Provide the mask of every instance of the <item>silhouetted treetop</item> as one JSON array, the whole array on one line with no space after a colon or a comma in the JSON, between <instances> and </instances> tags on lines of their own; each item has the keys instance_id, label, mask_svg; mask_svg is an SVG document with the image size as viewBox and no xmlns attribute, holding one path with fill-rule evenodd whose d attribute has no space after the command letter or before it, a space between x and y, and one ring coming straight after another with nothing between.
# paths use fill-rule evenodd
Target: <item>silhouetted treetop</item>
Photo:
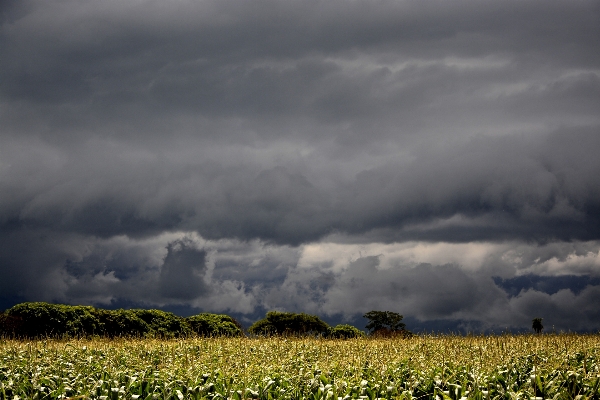
<instances>
[{"instance_id":1,"label":"silhouetted treetop","mask_svg":"<svg viewBox=\"0 0 600 400\"><path fill-rule=\"evenodd\" d=\"M374 333L381 330L388 330L392 332L402 331L405 330L405 324L401 322L404 316L394 312L388 311L370 311L363 315L363 317L369 319L369 322L366 326L370 333Z\"/></svg>"}]
</instances>

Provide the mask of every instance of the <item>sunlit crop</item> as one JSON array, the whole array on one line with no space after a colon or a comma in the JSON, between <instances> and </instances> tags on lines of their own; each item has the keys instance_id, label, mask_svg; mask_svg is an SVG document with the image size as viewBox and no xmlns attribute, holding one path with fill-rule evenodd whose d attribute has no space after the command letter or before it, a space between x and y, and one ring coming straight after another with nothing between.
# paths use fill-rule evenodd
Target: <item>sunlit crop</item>
<instances>
[{"instance_id":1,"label":"sunlit crop","mask_svg":"<svg viewBox=\"0 0 600 400\"><path fill-rule=\"evenodd\" d=\"M215 399L219 398L302 399L396 398L407 399L529 399L534 397L556 399L598 399L599 379L600 335L559 335L515 336L508 335L480 337L432 336L417 336L407 339L369 339L335 340L280 338L217 338L176 340L116 339L26 341L0 340L0 399L49 399L73 397L108 400L119 399Z\"/></svg>"}]
</instances>

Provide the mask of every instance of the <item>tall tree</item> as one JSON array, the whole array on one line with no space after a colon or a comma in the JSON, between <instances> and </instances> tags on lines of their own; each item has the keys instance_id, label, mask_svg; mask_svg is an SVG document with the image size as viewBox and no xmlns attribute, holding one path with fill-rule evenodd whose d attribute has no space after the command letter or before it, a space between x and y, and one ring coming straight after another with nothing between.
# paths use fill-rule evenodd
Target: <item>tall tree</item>
<instances>
[{"instance_id":1,"label":"tall tree","mask_svg":"<svg viewBox=\"0 0 600 400\"><path fill-rule=\"evenodd\" d=\"M363 315L363 317L369 319L369 323L365 327L371 332L369 333L374 333L381 330L388 330L392 332L396 332L405 330L405 324L401 322L404 316L394 312L386 311L370 311Z\"/></svg>"},{"instance_id":2,"label":"tall tree","mask_svg":"<svg viewBox=\"0 0 600 400\"><path fill-rule=\"evenodd\" d=\"M542 318L537 317L533 319L532 324L532 328L538 335L543 329L542 321L544 319Z\"/></svg>"}]
</instances>

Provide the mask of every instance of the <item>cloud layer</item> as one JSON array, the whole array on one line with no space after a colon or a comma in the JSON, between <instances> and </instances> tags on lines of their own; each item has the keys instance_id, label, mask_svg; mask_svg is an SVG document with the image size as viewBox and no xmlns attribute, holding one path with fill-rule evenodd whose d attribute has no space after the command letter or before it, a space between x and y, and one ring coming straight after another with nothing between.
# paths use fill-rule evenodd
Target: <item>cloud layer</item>
<instances>
[{"instance_id":1,"label":"cloud layer","mask_svg":"<svg viewBox=\"0 0 600 400\"><path fill-rule=\"evenodd\" d=\"M248 242L233 239L206 240L192 232L174 232L149 238L112 237L108 239L53 235L54 245L40 257L20 257L26 263L19 274L7 275L3 282L3 292L17 292L26 298L110 307L128 305L165 308L187 312L207 311L232 313L248 323L268 309L293 310L317 314L330 321L361 323L358 316L373 309L393 310L406 316L416 329L451 329L495 331L527 328L533 315L544 315L546 323L558 330L595 330L600 313L596 305L600 299L600 242L555 243L540 245L515 242L489 243L461 243L412 241L400 243L342 243L328 240L297 246L269 244L256 240ZM46 239L37 233L20 238L8 246L23 242L41 249Z\"/></svg>"},{"instance_id":2,"label":"cloud layer","mask_svg":"<svg viewBox=\"0 0 600 400\"><path fill-rule=\"evenodd\" d=\"M447 320L483 329L527 325L533 316L555 316L557 328L598 329L596 299L600 229L600 65L600 7L596 1L505 1L486 3L471 1L253 1L36 1L4 2L0 9L0 268L6 305L19 299L112 304L183 305L208 311L227 311L248 315L271 308L316 312L347 319L376 307L395 309L420 321Z\"/></svg>"}]
</instances>

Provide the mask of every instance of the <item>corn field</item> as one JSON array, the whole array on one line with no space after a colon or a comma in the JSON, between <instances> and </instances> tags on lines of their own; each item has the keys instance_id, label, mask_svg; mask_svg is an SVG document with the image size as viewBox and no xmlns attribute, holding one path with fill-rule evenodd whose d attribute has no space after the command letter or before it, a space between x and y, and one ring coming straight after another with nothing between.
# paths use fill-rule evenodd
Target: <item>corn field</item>
<instances>
[{"instance_id":1,"label":"corn field","mask_svg":"<svg viewBox=\"0 0 600 400\"><path fill-rule=\"evenodd\" d=\"M558 335L446 336L417 336L407 339L373 339L329 340L305 338L221 338L174 340L132 339L46 340L34 341L0 340L0 399L62 399L69 398L111 400L200 399L434 399L444 400L489 399L599 399L600 335Z\"/></svg>"}]
</instances>

